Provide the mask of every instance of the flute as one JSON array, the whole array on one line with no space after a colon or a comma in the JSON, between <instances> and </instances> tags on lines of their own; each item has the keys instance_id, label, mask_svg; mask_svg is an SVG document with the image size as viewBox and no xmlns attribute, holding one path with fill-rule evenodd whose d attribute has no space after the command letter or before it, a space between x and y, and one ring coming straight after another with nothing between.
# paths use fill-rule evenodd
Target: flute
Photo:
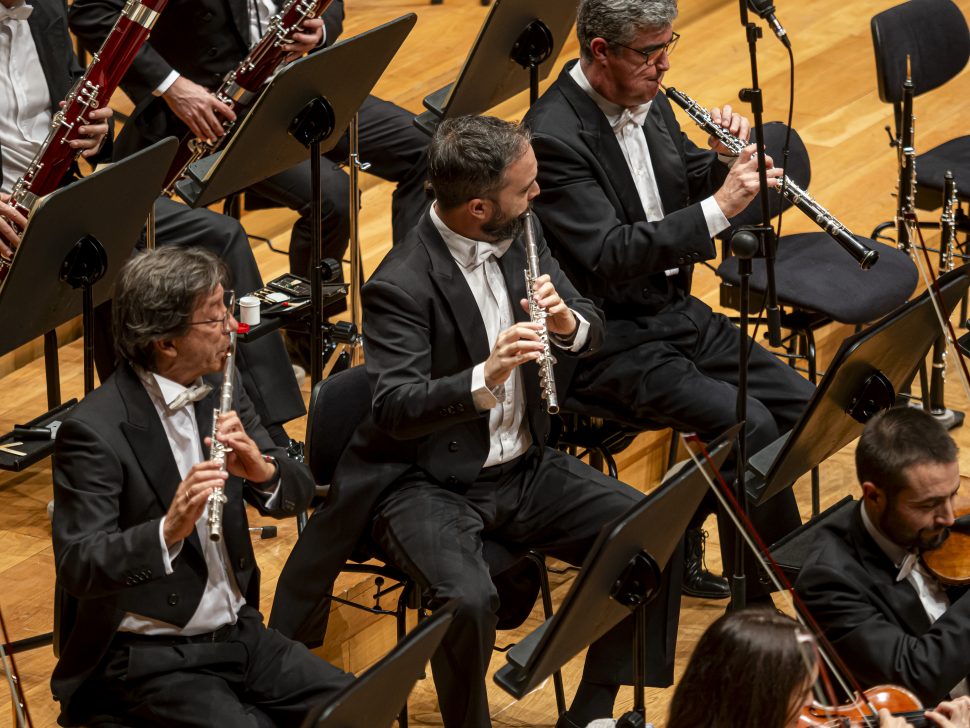
<instances>
[{"instance_id":1,"label":"flute","mask_svg":"<svg viewBox=\"0 0 970 728\"><path fill-rule=\"evenodd\" d=\"M859 264L862 269L869 269L878 259L878 252L857 240L840 221L810 195L799 187L791 178L784 177L778 181L785 198L814 222L840 244ZM747 144L731 134L713 120L707 111L688 96L671 87L666 87L664 92L668 98L679 106L703 129L719 141L735 156L740 155Z\"/></svg>"},{"instance_id":2,"label":"flute","mask_svg":"<svg viewBox=\"0 0 970 728\"><path fill-rule=\"evenodd\" d=\"M525 276L530 318L532 322L541 326L539 334L543 348L537 361L542 398L546 404L546 409L549 414L557 414L559 409L553 365L556 361L552 353L546 321L548 314L535 300L535 281L540 276L537 246L532 225L532 213L528 210L523 216L527 266L524 272Z\"/></svg>"},{"instance_id":3,"label":"flute","mask_svg":"<svg viewBox=\"0 0 970 728\"><path fill-rule=\"evenodd\" d=\"M232 398L234 366L237 332L232 330L229 334L229 346L224 365L224 374L220 393L219 406L214 410L212 428L210 452L210 459L218 463L221 472L225 473L227 469L227 457L231 449L217 439L218 424L220 416L232 410ZM216 487L207 499L208 511L207 523L210 541L220 541L222 537L222 526L223 508L228 499L224 492L224 487Z\"/></svg>"}]
</instances>

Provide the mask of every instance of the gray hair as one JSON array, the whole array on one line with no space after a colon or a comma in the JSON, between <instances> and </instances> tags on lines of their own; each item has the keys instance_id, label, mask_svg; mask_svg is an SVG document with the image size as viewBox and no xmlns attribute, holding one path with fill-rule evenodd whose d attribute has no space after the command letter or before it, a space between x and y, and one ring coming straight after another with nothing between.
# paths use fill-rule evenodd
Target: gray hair
<instances>
[{"instance_id":1,"label":"gray hair","mask_svg":"<svg viewBox=\"0 0 970 728\"><path fill-rule=\"evenodd\" d=\"M580 0L577 15L577 32L582 60L587 62L592 60L590 45L594 38L602 38L612 46L629 45L637 34L644 30L656 30L671 26L677 15L677 0Z\"/></svg>"},{"instance_id":2,"label":"gray hair","mask_svg":"<svg viewBox=\"0 0 970 728\"><path fill-rule=\"evenodd\" d=\"M429 147L429 180L439 205L444 209L453 209L472 199L487 197L501 188L506 168L524 154L532 135L524 125L488 116L463 116L444 121L439 125Z\"/></svg>"},{"instance_id":3,"label":"gray hair","mask_svg":"<svg viewBox=\"0 0 970 728\"><path fill-rule=\"evenodd\" d=\"M204 249L169 246L152 251L147 251L137 254L124 265L115 283L112 317L112 326L116 350L120 359L148 370L154 370L155 364L154 342L183 336L188 332L190 319L201 299L211 294L219 284L226 285L229 279L228 269L221 259Z\"/></svg>"}]
</instances>

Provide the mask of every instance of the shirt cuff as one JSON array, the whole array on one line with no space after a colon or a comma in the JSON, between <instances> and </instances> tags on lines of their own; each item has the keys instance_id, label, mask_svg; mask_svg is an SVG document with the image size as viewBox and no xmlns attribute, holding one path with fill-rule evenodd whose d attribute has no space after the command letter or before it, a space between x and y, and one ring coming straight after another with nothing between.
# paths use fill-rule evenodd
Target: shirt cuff
<instances>
[{"instance_id":1,"label":"shirt cuff","mask_svg":"<svg viewBox=\"0 0 970 728\"><path fill-rule=\"evenodd\" d=\"M577 328L572 337L565 337L550 331L550 339L563 350L575 353L581 351L587 343L590 324L587 320L574 310L570 309L577 321Z\"/></svg>"},{"instance_id":2,"label":"shirt cuff","mask_svg":"<svg viewBox=\"0 0 970 728\"><path fill-rule=\"evenodd\" d=\"M163 516L160 521L159 526L159 539L161 547L163 563L166 575L170 575L174 572L174 568L172 562L180 553L183 543L181 539L173 545L171 549L166 545L164 537L164 530L165 520L167 516Z\"/></svg>"},{"instance_id":3,"label":"shirt cuff","mask_svg":"<svg viewBox=\"0 0 970 728\"><path fill-rule=\"evenodd\" d=\"M181 75L178 71L172 70L168 75L156 88L153 92L153 95L160 96L164 94L174 83Z\"/></svg>"},{"instance_id":4,"label":"shirt cuff","mask_svg":"<svg viewBox=\"0 0 970 728\"><path fill-rule=\"evenodd\" d=\"M263 505L268 509L274 509L279 499L279 495L281 491L282 477L277 477L272 488L267 490L263 490L253 485L251 490L263 500Z\"/></svg>"},{"instance_id":5,"label":"shirt cuff","mask_svg":"<svg viewBox=\"0 0 970 728\"><path fill-rule=\"evenodd\" d=\"M709 232L709 236L713 238L729 227L730 223L723 213L713 196L704 199L701 203L701 206Z\"/></svg>"},{"instance_id":6,"label":"shirt cuff","mask_svg":"<svg viewBox=\"0 0 970 728\"><path fill-rule=\"evenodd\" d=\"M485 363L483 362L474 367L472 371L471 393L476 409L480 412L486 411L492 409L497 406L498 400L495 394L486 386L484 373Z\"/></svg>"}]
</instances>

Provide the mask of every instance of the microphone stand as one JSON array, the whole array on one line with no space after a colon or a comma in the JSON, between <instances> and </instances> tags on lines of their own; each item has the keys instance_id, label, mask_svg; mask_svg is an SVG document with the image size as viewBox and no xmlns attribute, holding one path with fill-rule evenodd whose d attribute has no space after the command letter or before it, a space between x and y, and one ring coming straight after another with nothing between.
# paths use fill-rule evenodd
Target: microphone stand
<instances>
[{"instance_id":1,"label":"microphone stand","mask_svg":"<svg viewBox=\"0 0 970 728\"><path fill-rule=\"evenodd\" d=\"M763 99L758 77L757 42L762 35L762 27L750 22L746 0L739 0L741 26L745 28L749 51L752 81L751 87L741 89L738 97L752 107L755 136L758 143L757 155L758 159L762 221L760 226L747 226L736 231L731 238L732 251L739 260L740 290L739 353L739 374L736 413L739 422L745 423L747 415L749 302L753 257L764 257L766 269L766 306L769 342L773 347L780 344L780 313L778 305L774 266L776 242L771 224L764 142ZM739 531L735 532L734 572L731 577L731 610L742 609L746 603L746 582L743 534ZM747 464L746 426L738 432L736 478L736 497L744 513L749 509L745 483Z\"/></svg>"}]
</instances>

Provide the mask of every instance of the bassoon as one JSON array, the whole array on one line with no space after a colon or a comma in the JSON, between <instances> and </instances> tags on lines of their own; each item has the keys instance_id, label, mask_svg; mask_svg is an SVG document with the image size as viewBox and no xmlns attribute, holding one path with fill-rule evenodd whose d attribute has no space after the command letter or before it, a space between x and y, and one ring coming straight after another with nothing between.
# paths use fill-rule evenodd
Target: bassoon
<instances>
[{"instance_id":1,"label":"bassoon","mask_svg":"<svg viewBox=\"0 0 970 728\"><path fill-rule=\"evenodd\" d=\"M168 0L128 0L116 22L84 73L73 86L60 109L53 115L49 132L43 144L22 177L15 184L8 204L25 217L29 216L39 200L59 187L82 150L72 148L69 142L80 138L79 128L86 123L86 115L108 104L112 95L148 36ZM5 278L12 261L0 255L0 285ZM19 234L24 232L10 221Z\"/></svg>"},{"instance_id":2,"label":"bassoon","mask_svg":"<svg viewBox=\"0 0 970 728\"><path fill-rule=\"evenodd\" d=\"M292 34L300 29L305 21L319 17L326 9L332 0L289 0L280 12L272 17L266 32L235 69L227 74L219 88L214 93L215 97L234 111L238 120L243 112L255 99L266 83L283 63L289 53L281 48L289 42ZM189 134L183 136L165 179L165 194L171 196L174 192L174 184L183 176L190 165L202 158L217 151L228 138L236 122L223 118L221 124L225 134L212 142Z\"/></svg>"}]
</instances>

